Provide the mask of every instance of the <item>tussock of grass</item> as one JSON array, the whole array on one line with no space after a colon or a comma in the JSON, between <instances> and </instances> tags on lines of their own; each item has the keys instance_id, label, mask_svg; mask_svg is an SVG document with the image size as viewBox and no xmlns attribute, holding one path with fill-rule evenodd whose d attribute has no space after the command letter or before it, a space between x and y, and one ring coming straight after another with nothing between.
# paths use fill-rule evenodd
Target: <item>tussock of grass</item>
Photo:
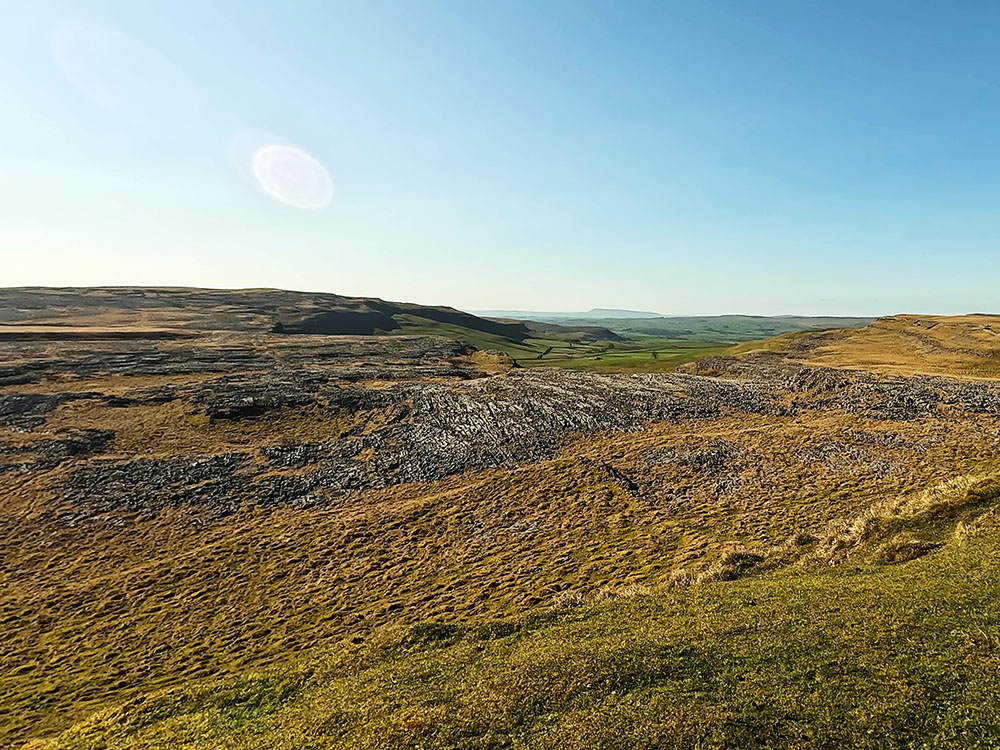
<instances>
[{"instance_id":1,"label":"tussock of grass","mask_svg":"<svg viewBox=\"0 0 1000 750\"><path fill-rule=\"evenodd\" d=\"M795 563L799 565L835 565L852 559L889 564L909 561L939 549L949 539L961 539L971 534L981 517L991 512L996 502L1000 500L1000 474L991 473L986 475L960 475L907 495L881 498L855 516L835 521L819 537L801 530L779 544L754 548L738 547L725 550L717 560L695 573L685 567L674 570L667 580L665 588L683 588L714 581L730 581L754 572L772 570Z\"/></svg>"},{"instance_id":2,"label":"tussock of grass","mask_svg":"<svg viewBox=\"0 0 1000 750\"><path fill-rule=\"evenodd\" d=\"M899 555L906 559L904 550L908 547L912 553L921 547L925 552L936 548L947 535L953 532L958 521L968 525L1000 498L1000 475L990 474L985 476L964 475L951 478L909 496L886 498L874 504L855 518L836 523L820 541L812 552L812 557L832 561L842 559L854 549L875 537L883 537L894 531L907 532L895 542L900 548ZM890 548L884 548L881 554L895 557ZM914 531L922 534L924 538L913 537Z\"/></svg>"},{"instance_id":3,"label":"tussock of grass","mask_svg":"<svg viewBox=\"0 0 1000 750\"><path fill-rule=\"evenodd\" d=\"M700 575L698 577L698 582L734 580L762 563L766 560L766 555L759 551L748 549L736 549L725 552L719 560Z\"/></svg>"},{"instance_id":4,"label":"tussock of grass","mask_svg":"<svg viewBox=\"0 0 1000 750\"><path fill-rule=\"evenodd\" d=\"M876 553L876 560L886 564L896 564L916 559L941 547L941 543L926 541L916 537L911 533L905 532L897 535L879 547Z\"/></svg>"}]
</instances>

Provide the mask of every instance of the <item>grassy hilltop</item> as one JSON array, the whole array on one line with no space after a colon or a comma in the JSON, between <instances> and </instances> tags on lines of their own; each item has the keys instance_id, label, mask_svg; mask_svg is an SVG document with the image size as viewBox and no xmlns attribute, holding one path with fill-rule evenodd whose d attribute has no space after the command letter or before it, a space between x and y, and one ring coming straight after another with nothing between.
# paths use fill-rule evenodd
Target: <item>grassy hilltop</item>
<instances>
[{"instance_id":1,"label":"grassy hilltop","mask_svg":"<svg viewBox=\"0 0 1000 750\"><path fill-rule=\"evenodd\" d=\"M277 307L290 327L298 317L276 291L241 300L162 290L127 304L105 293L59 291L33 309L21 299L9 325L33 328L0 338L0 578L5 647L0 653L3 742L40 748L192 748L993 747L999 743L997 617L1000 478L1000 381L993 380L995 318L890 318L857 330L807 331L730 349L692 342L689 372L635 372L598 359L585 368L515 367L510 354L483 352L463 340L389 332L375 336L272 333ZM91 335L77 295L102 298Z\"/></svg>"},{"instance_id":2,"label":"grassy hilltop","mask_svg":"<svg viewBox=\"0 0 1000 750\"><path fill-rule=\"evenodd\" d=\"M803 362L830 367L865 369L892 374L934 374L968 377L997 378L1000 374L1000 329L997 316L975 315L946 317L899 315L878 320L860 330L833 330L821 333L790 333L768 341L742 344L734 352L773 351L782 352Z\"/></svg>"}]
</instances>

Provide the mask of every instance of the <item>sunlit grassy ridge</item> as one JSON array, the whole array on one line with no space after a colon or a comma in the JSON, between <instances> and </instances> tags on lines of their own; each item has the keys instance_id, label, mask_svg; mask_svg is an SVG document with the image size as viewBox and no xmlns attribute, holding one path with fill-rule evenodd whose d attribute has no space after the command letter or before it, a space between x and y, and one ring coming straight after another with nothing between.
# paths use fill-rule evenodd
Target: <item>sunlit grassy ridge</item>
<instances>
[{"instance_id":1,"label":"sunlit grassy ridge","mask_svg":"<svg viewBox=\"0 0 1000 750\"><path fill-rule=\"evenodd\" d=\"M305 657L298 666L222 683L162 692L101 713L36 749L157 748L605 748L996 747L1000 740L1000 611L995 606L1000 590L997 550L1000 532L993 514L952 531L948 543L936 552L902 565L853 567L826 572L792 572L665 591L539 617L517 618L471 626L432 622L383 632L369 642Z\"/></svg>"},{"instance_id":2,"label":"sunlit grassy ridge","mask_svg":"<svg viewBox=\"0 0 1000 750\"><path fill-rule=\"evenodd\" d=\"M779 352L810 364L871 370L895 374L930 374L990 378L1000 377L1000 315L935 316L900 315L878 320L861 329L843 329L825 332L799 332L786 334L766 341L741 344L732 351L739 353L755 351Z\"/></svg>"}]
</instances>

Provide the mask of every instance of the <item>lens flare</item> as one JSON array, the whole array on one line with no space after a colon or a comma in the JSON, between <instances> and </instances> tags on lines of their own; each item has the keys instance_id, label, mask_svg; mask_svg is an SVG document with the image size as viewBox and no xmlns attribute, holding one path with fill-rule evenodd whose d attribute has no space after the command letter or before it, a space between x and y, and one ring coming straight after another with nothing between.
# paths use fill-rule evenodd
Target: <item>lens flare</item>
<instances>
[{"instance_id":1,"label":"lens flare","mask_svg":"<svg viewBox=\"0 0 1000 750\"><path fill-rule=\"evenodd\" d=\"M269 144L256 149L252 158L252 170L257 183L264 192L283 203L302 210L319 210L328 205L333 197L333 183L327 171L322 164L305 152L293 146L282 144Z\"/></svg>"}]
</instances>

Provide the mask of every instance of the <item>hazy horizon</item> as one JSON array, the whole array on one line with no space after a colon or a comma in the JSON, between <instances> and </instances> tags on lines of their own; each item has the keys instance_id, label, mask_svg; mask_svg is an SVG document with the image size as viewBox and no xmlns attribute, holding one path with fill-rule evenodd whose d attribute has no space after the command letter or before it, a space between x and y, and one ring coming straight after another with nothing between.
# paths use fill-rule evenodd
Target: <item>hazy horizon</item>
<instances>
[{"instance_id":1,"label":"hazy horizon","mask_svg":"<svg viewBox=\"0 0 1000 750\"><path fill-rule=\"evenodd\" d=\"M0 175L0 285L277 287L477 309L576 311L596 307L660 311L663 315L780 314L872 317L897 313L948 314L998 310L1000 155L994 145L1000 107L989 95L992 72L1000 60L992 35L1000 10L962 2L940 7L850 2L811 8L777 0L752 5L726 0L715 4L566 2L483 4L300 1L282 9L226 0L216 3L40 0L5 11L6 43L0 55L0 141L5 169Z\"/></svg>"}]
</instances>

